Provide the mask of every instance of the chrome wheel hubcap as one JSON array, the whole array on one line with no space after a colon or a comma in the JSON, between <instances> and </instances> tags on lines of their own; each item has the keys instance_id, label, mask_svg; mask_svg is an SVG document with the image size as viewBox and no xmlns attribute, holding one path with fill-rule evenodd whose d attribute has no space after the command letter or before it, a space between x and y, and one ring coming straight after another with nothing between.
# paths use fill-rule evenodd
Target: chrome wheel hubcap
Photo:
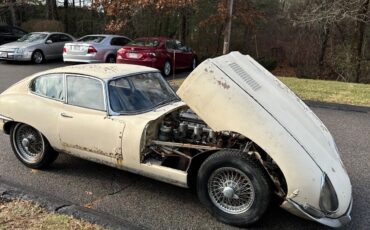
<instances>
[{"instance_id":1,"label":"chrome wheel hubcap","mask_svg":"<svg viewBox=\"0 0 370 230\"><path fill-rule=\"evenodd\" d=\"M164 71L165 75L169 75L171 71L171 66L169 62L166 62L164 67Z\"/></svg>"},{"instance_id":2,"label":"chrome wheel hubcap","mask_svg":"<svg viewBox=\"0 0 370 230\"><path fill-rule=\"evenodd\" d=\"M35 54L34 52L34 61L37 63L41 63L43 58L41 53L40 52L36 52Z\"/></svg>"},{"instance_id":3,"label":"chrome wheel hubcap","mask_svg":"<svg viewBox=\"0 0 370 230\"><path fill-rule=\"evenodd\" d=\"M19 125L18 127L17 125L13 138L14 143L18 154L21 159L28 163L35 163L39 161L43 156L45 147L45 144L41 134L38 131L31 127L26 125Z\"/></svg>"},{"instance_id":4,"label":"chrome wheel hubcap","mask_svg":"<svg viewBox=\"0 0 370 230\"><path fill-rule=\"evenodd\" d=\"M208 181L208 193L210 198L214 205L223 211L230 214L240 214L248 211L254 202L255 194L254 188L248 176L243 172L235 168L229 167L224 167L216 170L212 173Z\"/></svg>"}]
</instances>

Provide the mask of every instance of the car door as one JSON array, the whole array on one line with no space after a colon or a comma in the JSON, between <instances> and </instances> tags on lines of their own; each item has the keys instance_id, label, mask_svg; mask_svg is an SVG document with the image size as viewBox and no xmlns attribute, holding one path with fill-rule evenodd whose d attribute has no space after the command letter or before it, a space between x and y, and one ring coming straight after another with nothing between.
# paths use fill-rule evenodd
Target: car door
<instances>
[{"instance_id":1,"label":"car door","mask_svg":"<svg viewBox=\"0 0 370 230\"><path fill-rule=\"evenodd\" d=\"M57 34L50 34L46 40L45 39L45 44L42 45L42 50L44 54L46 59L55 59L57 56L59 44L59 35Z\"/></svg>"},{"instance_id":2,"label":"car door","mask_svg":"<svg viewBox=\"0 0 370 230\"><path fill-rule=\"evenodd\" d=\"M175 64L171 67L175 69L182 68L181 59L182 59L181 50L178 49L177 45L176 40L167 40L166 43L166 49L172 60L172 64Z\"/></svg>"},{"instance_id":3,"label":"car door","mask_svg":"<svg viewBox=\"0 0 370 230\"><path fill-rule=\"evenodd\" d=\"M59 34L57 47L56 54L56 58L62 58L63 56L63 50L65 43L70 42L74 41L72 40L74 39L65 34Z\"/></svg>"},{"instance_id":4,"label":"car door","mask_svg":"<svg viewBox=\"0 0 370 230\"><path fill-rule=\"evenodd\" d=\"M63 108L59 118L59 137L63 150L69 153L83 158L101 162L117 164L122 160L122 141L121 139L125 124L121 121L116 120L107 116L106 107L105 87L103 81L92 77L70 74L66 74L67 101Z\"/></svg>"}]
</instances>

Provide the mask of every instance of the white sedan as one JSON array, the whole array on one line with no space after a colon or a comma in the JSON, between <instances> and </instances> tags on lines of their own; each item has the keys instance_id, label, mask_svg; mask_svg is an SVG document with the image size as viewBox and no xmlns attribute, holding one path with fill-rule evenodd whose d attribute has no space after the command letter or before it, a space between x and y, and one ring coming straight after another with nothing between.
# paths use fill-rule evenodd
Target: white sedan
<instances>
[{"instance_id":1,"label":"white sedan","mask_svg":"<svg viewBox=\"0 0 370 230\"><path fill-rule=\"evenodd\" d=\"M50 165L57 157L59 152L68 154L146 176L180 186L195 188L201 203L219 220L232 225L245 226L258 221L266 211L273 195L278 197L281 207L296 215L333 227L339 227L349 222L352 203L352 190L350 180L340 158L334 139L324 125L307 106L276 78L250 57L234 52L227 55L205 61L196 68L185 81L176 94L157 70L143 66L110 64L78 65L55 69L33 75L14 85L0 95L0 130L10 135L10 142L16 156L25 165L32 168L42 168Z\"/></svg>"}]
</instances>

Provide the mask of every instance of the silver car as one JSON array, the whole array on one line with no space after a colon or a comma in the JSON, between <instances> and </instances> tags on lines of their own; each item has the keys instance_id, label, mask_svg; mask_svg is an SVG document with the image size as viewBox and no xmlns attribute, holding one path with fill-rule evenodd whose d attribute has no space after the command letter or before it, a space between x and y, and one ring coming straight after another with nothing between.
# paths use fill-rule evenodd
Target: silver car
<instances>
[{"instance_id":1,"label":"silver car","mask_svg":"<svg viewBox=\"0 0 370 230\"><path fill-rule=\"evenodd\" d=\"M57 59L62 58L64 44L75 40L75 38L68 34L56 32L34 32L25 35L16 41L9 43L0 46L0 60L17 61L32 61L37 64L41 63L45 60Z\"/></svg>"},{"instance_id":2,"label":"silver car","mask_svg":"<svg viewBox=\"0 0 370 230\"><path fill-rule=\"evenodd\" d=\"M103 62L111 63L115 63L117 50L131 41L132 40L124 36L100 34L94 35L88 35L83 37L72 43L66 43L64 47L63 54L63 58L64 62L72 62L95 63Z\"/></svg>"}]
</instances>

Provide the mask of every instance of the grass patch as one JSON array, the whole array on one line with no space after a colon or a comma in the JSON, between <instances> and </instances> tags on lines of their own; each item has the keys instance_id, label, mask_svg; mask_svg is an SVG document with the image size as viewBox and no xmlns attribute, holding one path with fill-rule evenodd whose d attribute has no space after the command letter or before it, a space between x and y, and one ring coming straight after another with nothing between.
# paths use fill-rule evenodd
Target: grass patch
<instances>
[{"instance_id":1,"label":"grass patch","mask_svg":"<svg viewBox=\"0 0 370 230\"><path fill-rule=\"evenodd\" d=\"M279 77L280 80L285 84L296 94L303 100L308 100L326 102L355 105L366 106L370 106L370 85L364 84L349 83L333 81L328 81L307 79L303 79L291 77ZM181 85L184 79L176 79L169 81L172 86L176 89Z\"/></svg>"},{"instance_id":2,"label":"grass patch","mask_svg":"<svg viewBox=\"0 0 370 230\"><path fill-rule=\"evenodd\" d=\"M86 221L75 219L70 216L52 213L49 212L45 209L34 203L30 201L20 200L13 200L9 201L0 199L0 230L11 229L48 229L52 230L56 229L85 230L102 230L103 228L97 225L94 225Z\"/></svg>"}]
</instances>

